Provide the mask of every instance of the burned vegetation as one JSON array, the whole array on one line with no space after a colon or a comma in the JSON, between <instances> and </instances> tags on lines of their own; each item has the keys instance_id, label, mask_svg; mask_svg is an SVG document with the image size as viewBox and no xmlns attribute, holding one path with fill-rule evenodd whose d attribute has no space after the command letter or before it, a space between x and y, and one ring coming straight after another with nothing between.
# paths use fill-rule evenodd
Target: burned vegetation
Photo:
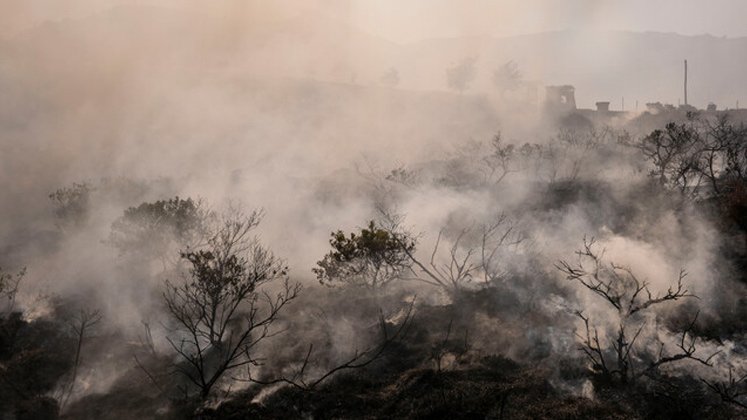
<instances>
[{"instance_id":1,"label":"burned vegetation","mask_svg":"<svg viewBox=\"0 0 747 420\"><path fill-rule=\"evenodd\" d=\"M263 220L274 215L239 205L171 195L174 185L123 180L77 183L50 193L59 249L94 238L106 252L107 273L128 284L137 283L136 302L122 321L93 286L48 294L26 282L34 265L0 270L0 414L16 419L237 418L736 418L747 416L747 350L745 343L747 230L744 207L747 188L747 131L741 123L724 118L694 117L635 138L616 128L563 131L544 143L507 143L498 135L485 142L466 145L440 158L382 171L371 165L356 174L356 194L333 197L319 191L314 205L331 211L355 199L366 211L359 223L335 226L325 248L313 247L315 266L302 268L276 254L260 234ZM424 204L440 209L427 218L417 215ZM132 203L107 214L114 201ZM313 229L321 244L326 234Z\"/></svg>"}]
</instances>

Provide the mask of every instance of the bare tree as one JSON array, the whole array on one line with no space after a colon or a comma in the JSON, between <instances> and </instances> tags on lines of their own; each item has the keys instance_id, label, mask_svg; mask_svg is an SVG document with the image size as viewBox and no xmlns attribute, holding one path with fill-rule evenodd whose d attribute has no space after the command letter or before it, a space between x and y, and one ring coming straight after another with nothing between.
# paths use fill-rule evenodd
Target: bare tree
<instances>
[{"instance_id":1,"label":"bare tree","mask_svg":"<svg viewBox=\"0 0 747 420\"><path fill-rule=\"evenodd\" d=\"M526 235L522 231L518 229L517 224L506 215L502 213L491 222L482 225L480 232L480 261L479 265L482 284L488 286L504 279L507 274L507 270L504 264L501 264L500 257L502 256L501 251L507 248L511 248L515 249L523 244L527 239Z\"/></svg>"},{"instance_id":2,"label":"bare tree","mask_svg":"<svg viewBox=\"0 0 747 420\"><path fill-rule=\"evenodd\" d=\"M701 379L706 385L710 389L718 395L725 402L747 410L747 373L740 376L735 376L732 368L730 368L727 380L725 381L709 381Z\"/></svg>"},{"instance_id":3,"label":"bare tree","mask_svg":"<svg viewBox=\"0 0 747 420\"><path fill-rule=\"evenodd\" d=\"M315 377L309 378L306 372L311 363L313 352L313 345L310 345L306 354L298 369L290 375L271 379L253 378L250 371L248 381L262 385L269 385L281 383L291 385L299 389L307 391L312 390L337 373L341 371L364 368L379 359L397 342L405 336L412 322L415 299L413 299L406 308L399 324L395 326L394 330L390 331L389 322L380 310L379 321L380 336L378 343L362 351L356 350L353 355Z\"/></svg>"},{"instance_id":4,"label":"bare tree","mask_svg":"<svg viewBox=\"0 0 747 420\"><path fill-rule=\"evenodd\" d=\"M677 189L684 195L697 195L697 191L703 179L703 175L698 169L699 165L698 156L703 143L701 135L691 122L681 124L671 123L667 124L664 130L656 130L644 138L638 146L645 156L654 166L651 176L657 179L660 184L673 189Z\"/></svg>"},{"instance_id":5,"label":"bare tree","mask_svg":"<svg viewBox=\"0 0 747 420\"><path fill-rule=\"evenodd\" d=\"M473 277L479 266L475 258L476 250L472 248L462 248L462 241L469 232L470 228L464 228L456 236L448 250L448 254L445 260L440 259L439 249L442 241L444 230L439 231L431 256L427 263L423 263L412 251L408 254L418 271L412 270L414 275L413 279L439 287L453 294L457 293L472 281Z\"/></svg>"},{"instance_id":6,"label":"bare tree","mask_svg":"<svg viewBox=\"0 0 747 420\"><path fill-rule=\"evenodd\" d=\"M743 124L738 125L730 121L728 115L724 114L718 117L715 121L707 120L697 121L703 143L698 151L697 164L694 169L706 180L711 189L710 194L719 198L724 197L741 188L747 184L747 127Z\"/></svg>"},{"instance_id":7,"label":"bare tree","mask_svg":"<svg viewBox=\"0 0 747 420\"><path fill-rule=\"evenodd\" d=\"M420 171L407 166L402 163L398 163L393 169L382 169L374 162L369 158L365 157L359 162L355 162L354 166L357 173L371 188L372 198L376 207L386 207L397 201L400 194L409 192L409 190L417 189L423 181Z\"/></svg>"},{"instance_id":8,"label":"bare tree","mask_svg":"<svg viewBox=\"0 0 747 420\"><path fill-rule=\"evenodd\" d=\"M16 298L19 291L20 285L26 273L26 268L24 267L17 273L15 275L4 272L0 269L0 300L5 301L0 303L4 304L4 306L0 304L0 315L10 314L15 310Z\"/></svg>"},{"instance_id":9,"label":"bare tree","mask_svg":"<svg viewBox=\"0 0 747 420\"><path fill-rule=\"evenodd\" d=\"M584 238L584 248L576 252L580 261L574 265L562 260L555 266L570 280L578 283L611 306L617 313L617 330L607 345L601 337L599 331L581 311L575 312L584 324L584 331L577 335L582 343L580 349L590 361L594 369L605 376L619 378L622 383L627 383L643 375L652 373L662 365L684 359L690 359L709 366L714 354L704 358L696 356L695 338L692 332L698 315L682 331L674 353L665 353L665 344L660 342L660 349L657 355L637 354L636 344L645 326L645 321L640 320L636 315L658 305L682 299L697 297L688 291L683 282L687 274L681 270L675 285L670 286L664 294L655 294L650 290L648 282L641 280L628 268L603 261L604 251L598 252L594 249L595 241ZM636 366L636 362L643 365L639 370Z\"/></svg>"},{"instance_id":10,"label":"bare tree","mask_svg":"<svg viewBox=\"0 0 747 420\"><path fill-rule=\"evenodd\" d=\"M457 361L470 351L469 336L469 331L465 330L463 339L451 339L453 323L453 319L450 319L444 339L432 346L430 359L435 363L437 372L441 372L444 367L444 360L448 355L452 355L455 359Z\"/></svg>"},{"instance_id":11,"label":"bare tree","mask_svg":"<svg viewBox=\"0 0 747 420\"><path fill-rule=\"evenodd\" d=\"M262 218L262 213L255 211L248 215L238 211L224 217L204 249L182 253L182 257L192 265L187 278L180 282L167 281L163 297L173 324L172 334L166 338L179 357L180 363L175 366L199 391L200 398L206 399L215 385L223 378L225 373L242 366L257 363L256 346L279 332L271 328L278 319L280 311L297 296L301 285L291 283L287 276L287 267L251 234ZM276 280L281 282L280 290L273 294L263 288Z\"/></svg>"},{"instance_id":12,"label":"bare tree","mask_svg":"<svg viewBox=\"0 0 747 420\"><path fill-rule=\"evenodd\" d=\"M438 287L453 295L457 294L476 279L480 280L480 285L488 285L500 279L504 274L498 261L500 248L519 245L525 239L506 215L502 214L490 223L460 229L456 234L447 236L445 228L439 231L429 259L425 261L416 255L415 249L407 249L401 243L400 247L412 263L408 268L410 275L405 279L418 281ZM381 210L388 232L399 232L399 236L413 237L402 226L402 217L391 213L385 210ZM450 246L444 251L443 242L449 242Z\"/></svg>"},{"instance_id":13,"label":"bare tree","mask_svg":"<svg viewBox=\"0 0 747 420\"><path fill-rule=\"evenodd\" d=\"M384 178L385 180L405 186L411 188L416 186L419 182L419 175L417 171L408 168L404 165L400 165L395 168L391 170Z\"/></svg>"},{"instance_id":14,"label":"bare tree","mask_svg":"<svg viewBox=\"0 0 747 420\"><path fill-rule=\"evenodd\" d=\"M500 183L509 173L518 171L514 164L515 147L511 144L507 145L503 145L501 133L497 133L490 141L490 153L483 157L482 162L484 166L485 178L486 183L495 185Z\"/></svg>"},{"instance_id":15,"label":"bare tree","mask_svg":"<svg viewBox=\"0 0 747 420\"><path fill-rule=\"evenodd\" d=\"M705 197L715 196L719 198L747 185L747 126L732 123L727 115L722 115L714 120L704 119L694 116L684 123L670 123L662 130L656 130L641 140L638 147L653 166L651 173L663 186L680 192L687 197L698 198L704 194L701 190L706 186Z\"/></svg>"},{"instance_id":16,"label":"bare tree","mask_svg":"<svg viewBox=\"0 0 747 420\"><path fill-rule=\"evenodd\" d=\"M60 411L64 408L75 391L75 387L81 363L82 349L86 341L90 336L91 330L101 321L102 317L98 310L81 309L71 320L69 323L71 331L75 339L76 347L72 368L69 378L62 388L58 399L60 406Z\"/></svg>"}]
</instances>

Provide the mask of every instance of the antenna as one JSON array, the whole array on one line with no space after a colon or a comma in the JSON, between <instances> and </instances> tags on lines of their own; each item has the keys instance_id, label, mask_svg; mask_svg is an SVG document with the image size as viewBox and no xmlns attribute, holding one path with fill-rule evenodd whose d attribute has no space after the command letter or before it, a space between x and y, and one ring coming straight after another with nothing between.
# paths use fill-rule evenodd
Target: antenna
<instances>
[{"instance_id":1,"label":"antenna","mask_svg":"<svg viewBox=\"0 0 747 420\"><path fill-rule=\"evenodd\" d=\"M688 77L688 65L687 60L684 60L684 105L688 105L687 89Z\"/></svg>"}]
</instances>

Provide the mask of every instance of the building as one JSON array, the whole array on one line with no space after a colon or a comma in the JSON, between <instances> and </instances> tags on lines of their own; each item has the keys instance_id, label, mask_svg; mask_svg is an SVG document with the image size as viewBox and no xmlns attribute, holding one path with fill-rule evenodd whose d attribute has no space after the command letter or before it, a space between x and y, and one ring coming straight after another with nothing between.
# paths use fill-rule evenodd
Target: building
<instances>
[{"instance_id":1,"label":"building","mask_svg":"<svg viewBox=\"0 0 747 420\"><path fill-rule=\"evenodd\" d=\"M561 85L559 86L546 86L545 106L548 111L559 113L576 111L575 88L571 85Z\"/></svg>"}]
</instances>

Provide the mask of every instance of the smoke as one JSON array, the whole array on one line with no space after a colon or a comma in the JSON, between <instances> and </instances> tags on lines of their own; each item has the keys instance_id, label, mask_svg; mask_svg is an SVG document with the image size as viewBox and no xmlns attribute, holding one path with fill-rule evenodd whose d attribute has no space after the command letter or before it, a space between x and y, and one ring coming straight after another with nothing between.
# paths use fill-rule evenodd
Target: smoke
<instances>
[{"instance_id":1,"label":"smoke","mask_svg":"<svg viewBox=\"0 0 747 420\"><path fill-rule=\"evenodd\" d=\"M498 39L437 39L414 42L416 34L439 36L463 34L475 25L492 35L487 14L437 1L431 18L419 19L424 2L413 2L394 20L394 2L283 2L78 1L65 7L42 1L8 3L0 29L0 215L0 267L28 267L21 302L30 318L54 313L58 300L100 309L110 335L131 343L142 335L142 320L162 319L161 293L164 277L176 275L160 266L124 258L107 241L114 221L129 207L174 196L202 198L216 210L235 200L267 213L257 232L263 243L288 262L292 277L309 287L309 297L288 324L304 326L277 351L278 361L293 359L309 341L324 341L328 352L319 372L370 342L371 307L356 318L353 307L315 312L314 298L325 299L310 269L327 252L330 231L350 231L379 216L382 205L403 216L403 224L419 237L418 253L426 261L443 231L442 260L463 228L473 233L503 214L527 240L500 252L505 296L489 296L486 308L502 313L498 319L481 312L472 318L475 347L524 361L575 351L573 309L586 308L605 330L615 329L604 303L564 280L554 267L557 261L572 259L584 236L597 238L609 261L629 267L657 293L664 293L684 268L688 285L705 317L718 318L726 301L719 234L697 211L666 197L652 195L640 154L620 140L618 128L638 129L634 121L619 121L615 129L600 133L573 132L572 136L587 136L596 144L564 144L554 122L542 117L541 85L578 82L581 105L631 92L630 100L663 97L673 103L679 88L657 87L670 70L659 70L644 84L628 70L643 35L570 32ZM512 35L573 27L582 18L608 29L610 6L568 7L538 1L485 6L507 24L519 15L524 24L502 30ZM92 187L82 220L72 224L55 217L50 192L83 181ZM99 373L81 377L85 393L106 392L129 367L111 361L112 349L102 344L90 361ZM743 53L734 65L692 89L697 102L732 99L735 77L745 65ZM508 98L499 95L490 75L508 60L517 60L528 91ZM492 137L500 130L515 152L502 180L486 162ZM463 92L449 91L445 69L468 57L476 57L477 77ZM449 302L446 293L413 281L397 297L419 295L419 301L435 307ZM719 53L703 54L701 62L725 60L744 40L730 40ZM381 76L393 67L402 79L396 88L381 85ZM651 34L660 45L682 45L682 38ZM164 328L155 327L156 347L166 349ZM410 172L412 179L387 179L398 167ZM530 321L521 319L520 306L528 301ZM698 39L703 50L719 40ZM456 23L442 24L457 9ZM340 304L351 298L336 296L329 301ZM563 25L549 22L558 11ZM467 238L467 246L480 243L476 236ZM670 64L670 56L652 62ZM555 56L560 43L566 56Z\"/></svg>"}]
</instances>

